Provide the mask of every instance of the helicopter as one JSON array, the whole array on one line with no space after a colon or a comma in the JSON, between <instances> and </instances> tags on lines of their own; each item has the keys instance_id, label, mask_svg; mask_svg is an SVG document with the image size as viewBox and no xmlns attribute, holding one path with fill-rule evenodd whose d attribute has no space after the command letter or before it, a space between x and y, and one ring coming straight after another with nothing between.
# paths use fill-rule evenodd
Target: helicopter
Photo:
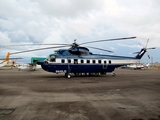
<instances>
[{"instance_id":1,"label":"helicopter","mask_svg":"<svg viewBox=\"0 0 160 120\"><path fill-rule=\"evenodd\" d=\"M139 61L147 51L149 49L155 49L155 47L151 48L147 48L148 40L146 46L139 51L135 57L121 56L109 55L95 54L91 52L88 48L91 48L101 50L108 52L114 52L112 51L103 49L89 46L85 47L81 45L92 43L109 41L124 40L129 39L133 39L137 37L127 37L125 38L121 38L102 40L98 40L94 41L86 42L79 44L76 43L76 40L74 40L74 43L70 44L40 44L43 45L58 45L56 46L36 49L23 51L12 53L10 54L16 54L21 53L34 51L48 49L59 48L66 47L70 46L69 47L68 49L60 49L53 51L55 52L51 54L43 61L38 61L37 64L40 65L41 65L42 69L48 72L52 72L57 74L60 73L64 73L67 78L71 78L72 73L73 74L77 76L78 75L83 75L83 74L87 75L98 74L98 75L110 73L114 76L116 75L114 72L115 68L120 67L126 65L132 64L139 63ZM34 44L37 45L41 45L39 44ZM20 46L24 46L22 45L17 45ZM31 44L26 44L29 45Z\"/></svg>"}]
</instances>

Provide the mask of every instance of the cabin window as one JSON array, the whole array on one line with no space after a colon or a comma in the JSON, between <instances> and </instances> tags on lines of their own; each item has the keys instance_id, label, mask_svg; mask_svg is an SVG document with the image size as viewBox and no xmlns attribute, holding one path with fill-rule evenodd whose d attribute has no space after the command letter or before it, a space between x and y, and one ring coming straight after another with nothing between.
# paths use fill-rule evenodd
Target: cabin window
<instances>
[{"instance_id":1,"label":"cabin window","mask_svg":"<svg viewBox=\"0 0 160 120\"><path fill-rule=\"evenodd\" d=\"M65 60L63 59L62 58L61 63L65 63Z\"/></svg>"},{"instance_id":2,"label":"cabin window","mask_svg":"<svg viewBox=\"0 0 160 120\"><path fill-rule=\"evenodd\" d=\"M111 60L109 60L109 64L111 64Z\"/></svg>"},{"instance_id":3,"label":"cabin window","mask_svg":"<svg viewBox=\"0 0 160 120\"><path fill-rule=\"evenodd\" d=\"M84 60L81 60L81 63L84 63Z\"/></svg>"},{"instance_id":4,"label":"cabin window","mask_svg":"<svg viewBox=\"0 0 160 120\"><path fill-rule=\"evenodd\" d=\"M90 63L90 60L87 60L87 63Z\"/></svg>"},{"instance_id":5,"label":"cabin window","mask_svg":"<svg viewBox=\"0 0 160 120\"><path fill-rule=\"evenodd\" d=\"M92 63L95 63L97 61L93 60L92 59Z\"/></svg>"},{"instance_id":6,"label":"cabin window","mask_svg":"<svg viewBox=\"0 0 160 120\"><path fill-rule=\"evenodd\" d=\"M68 59L68 63L71 63L71 59Z\"/></svg>"},{"instance_id":7,"label":"cabin window","mask_svg":"<svg viewBox=\"0 0 160 120\"><path fill-rule=\"evenodd\" d=\"M104 61L104 64L106 64L106 61Z\"/></svg>"},{"instance_id":8,"label":"cabin window","mask_svg":"<svg viewBox=\"0 0 160 120\"><path fill-rule=\"evenodd\" d=\"M98 63L101 64L101 60L98 60Z\"/></svg>"},{"instance_id":9,"label":"cabin window","mask_svg":"<svg viewBox=\"0 0 160 120\"><path fill-rule=\"evenodd\" d=\"M51 62L55 62L56 58L55 60L55 56L51 56L50 59Z\"/></svg>"},{"instance_id":10,"label":"cabin window","mask_svg":"<svg viewBox=\"0 0 160 120\"><path fill-rule=\"evenodd\" d=\"M74 59L74 64L78 64L78 59Z\"/></svg>"}]
</instances>

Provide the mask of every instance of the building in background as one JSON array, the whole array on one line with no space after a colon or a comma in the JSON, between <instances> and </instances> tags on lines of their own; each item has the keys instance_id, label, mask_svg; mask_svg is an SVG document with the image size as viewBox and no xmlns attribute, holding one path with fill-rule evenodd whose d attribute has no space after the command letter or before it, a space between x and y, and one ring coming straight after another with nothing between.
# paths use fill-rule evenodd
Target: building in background
<instances>
[{"instance_id":1,"label":"building in background","mask_svg":"<svg viewBox=\"0 0 160 120\"><path fill-rule=\"evenodd\" d=\"M31 64L37 64L37 61L43 61L47 58L37 57L31 57Z\"/></svg>"}]
</instances>

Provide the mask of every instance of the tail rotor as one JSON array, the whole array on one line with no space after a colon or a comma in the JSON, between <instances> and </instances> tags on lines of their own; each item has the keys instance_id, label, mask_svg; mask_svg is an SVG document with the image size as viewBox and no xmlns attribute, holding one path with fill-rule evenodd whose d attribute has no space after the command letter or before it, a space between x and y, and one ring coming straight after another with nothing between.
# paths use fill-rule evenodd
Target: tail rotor
<instances>
[{"instance_id":1,"label":"tail rotor","mask_svg":"<svg viewBox=\"0 0 160 120\"><path fill-rule=\"evenodd\" d=\"M137 59L141 59L145 52L146 52L149 59L150 59L150 56L148 52L149 49L157 49L155 47L147 48L149 40L149 38L146 43L145 47L143 47L136 57ZM143 46L140 44L139 42L140 46Z\"/></svg>"}]
</instances>

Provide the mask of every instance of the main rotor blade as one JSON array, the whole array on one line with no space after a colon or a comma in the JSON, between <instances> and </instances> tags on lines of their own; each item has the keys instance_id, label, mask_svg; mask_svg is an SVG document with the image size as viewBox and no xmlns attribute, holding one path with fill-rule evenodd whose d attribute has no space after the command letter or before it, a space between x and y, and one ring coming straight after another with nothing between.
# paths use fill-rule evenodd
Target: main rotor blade
<instances>
[{"instance_id":1,"label":"main rotor blade","mask_svg":"<svg viewBox=\"0 0 160 120\"><path fill-rule=\"evenodd\" d=\"M17 45L19 44L11 45L3 45L6 46L32 46L45 45L64 45L68 46L66 45L70 46L70 44L51 44L47 43L49 44L23 44Z\"/></svg>"},{"instance_id":2,"label":"main rotor blade","mask_svg":"<svg viewBox=\"0 0 160 120\"><path fill-rule=\"evenodd\" d=\"M11 53L9 54L16 54L28 52L41 50L48 49L57 48L68 47L66 46L55 46L57 47L52 47L42 48L29 50L17 52Z\"/></svg>"},{"instance_id":3,"label":"main rotor blade","mask_svg":"<svg viewBox=\"0 0 160 120\"><path fill-rule=\"evenodd\" d=\"M91 43L100 42L111 41L122 40L129 39L133 39L137 37L127 37L125 38L120 38L112 39L100 40L88 42L86 42L79 44L79 45Z\"/></svg>"},{"instance_id":4,"label":"main rotor blade","mask_svg":"<svg viewBox=\"0 0 160 120\"><path fill-rule=\"evenodd\" d=\"M21 58L8 58L8 60L12 60L19 59L23 59ZM5 58L1 58L0 60L3 60L7 58Z\"/></svg>"},{"instance_id":5,"label":"main rotor blade","mask_svg":"<svg viewBox=\"0 0 160 120\"><path fill-rule=\"evenodd\" d=\"M99 50L107 52L109 52L113 53L113 51L103 49L94 47L88 46L87 47Z\"/></svg>"}]
</instances>

